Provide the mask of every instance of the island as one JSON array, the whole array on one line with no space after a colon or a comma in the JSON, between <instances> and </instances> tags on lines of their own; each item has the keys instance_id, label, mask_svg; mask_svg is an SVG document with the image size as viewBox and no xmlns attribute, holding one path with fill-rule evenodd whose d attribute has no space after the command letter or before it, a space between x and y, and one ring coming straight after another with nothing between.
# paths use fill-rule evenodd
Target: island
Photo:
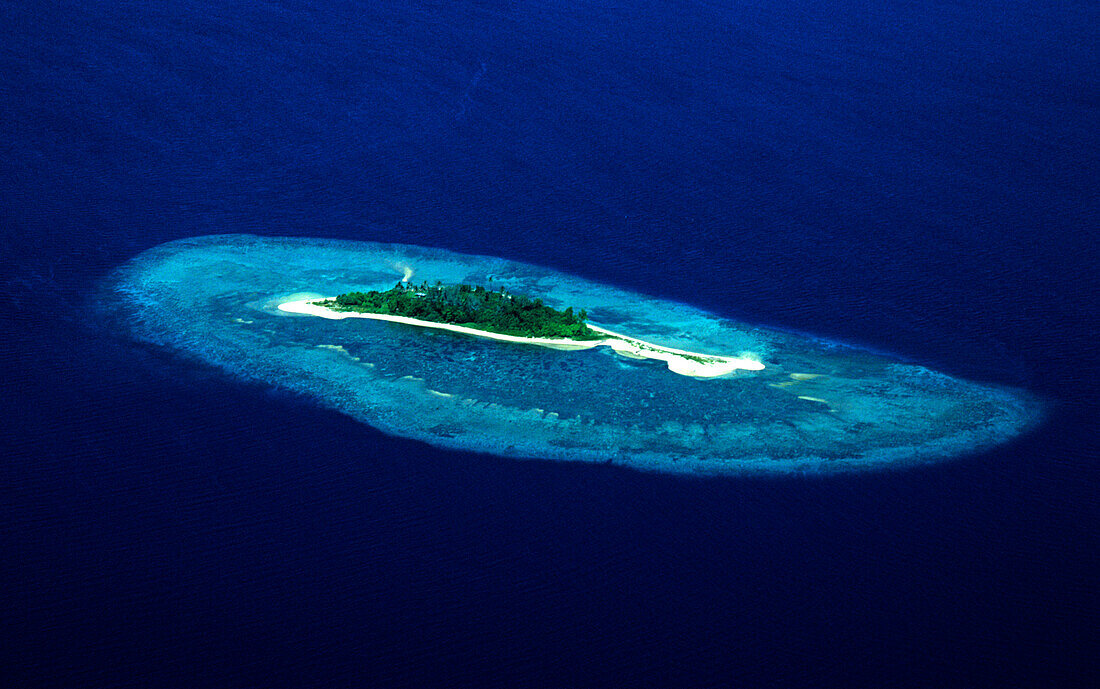
<instances>
[{"instance_id":1,"label":"island","mask_svg":"<svg viewBox=\"0 0 1100 689\"><path fill-rule=\"evenodd\" d=\"M445 285L440 281L415 286L403 279L389 290L345 293L332 298L289 301L277 305L280 311L338 319L354 317L382 320L420 327L438 329L503 341L569 350L607 346L617 353L634 359L654 359L664 361L671 372L701 378L724 376L738 370L760 371L765 365L753 358L712 355L662 346L631 337L588 323L585 308L575 312L572 306L559 310L545 305L541 299L510 293L505 286L493 291L480 285L461 284Z\"/></svg>"},{"instance_id":2,"label":"island","mask_svg":"<svg viewBox=\"0 0 1100 689\"><path fill-rule=\"evenodd\" d=\"M583 308L575 315L572 307L558 310L544 304L542 300L511 293L504 287L492 291L480 285L444 285L440 280L431 286L426 281L417 287L403 279L388 291L351 292L314 303L338 311L403 316L417 320L460 325L499 334L528 338L551 338L577 340L592 340L603 338L587 326L587 313Z\"/></svg>"},{"instance_id":3,"label":"island","mask_svg":"<svg viewBox=\"0 0 1100 689\"><path fill-rule=\"evenodd\" d=\"M879 352L828 339L741 321L688 304L509 259L406 244L242 235L189 237L151 248L118 267L99 284L92 322L172 356L178 370L219 371L250 386L292 393L393 435L474 454L438 456L475 465L493 455L522 459L581 461L680 474L852 471L921 464L972 454L1019 436L1044 418L1044 402L1026 391L966 379Z\"/></svg>"}]
</instances>

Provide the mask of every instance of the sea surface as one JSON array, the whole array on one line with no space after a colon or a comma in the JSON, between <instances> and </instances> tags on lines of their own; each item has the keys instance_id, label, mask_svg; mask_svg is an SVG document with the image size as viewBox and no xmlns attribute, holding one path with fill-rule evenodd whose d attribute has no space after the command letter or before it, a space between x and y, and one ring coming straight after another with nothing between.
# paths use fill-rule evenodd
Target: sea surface
<instances>
[{"instance_id":1,"label":"sea surface","mask_svg":"<svg viewBox=\"0 0 1100 689\"><path fill-rule=\"evenodd\" d=\"M1100 7L1096 3L954 2L437 2L2 2L0 13L0 686L556 686L1088 686L1094 682L1100 612L1100 470L1097 264L1100 260ZM742 321L862 346L973 381L1022 389L1047 403L1047 420L1008 445L920 468L828 475L698 478L444 450L382 433L313 401L124 336L95 317L96 295L116 267L162 242L222 232L407 243L528 262Z\"/></svg>"}]
</instances>

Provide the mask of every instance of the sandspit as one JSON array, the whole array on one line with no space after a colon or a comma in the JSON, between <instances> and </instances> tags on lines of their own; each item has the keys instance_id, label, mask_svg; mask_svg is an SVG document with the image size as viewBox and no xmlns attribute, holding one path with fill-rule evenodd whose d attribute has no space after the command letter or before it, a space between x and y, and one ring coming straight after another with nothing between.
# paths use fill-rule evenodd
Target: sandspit
<instances>
[{"instance_id":1,"label":"sandspit","mask_svg":"<svg viewBox=\"0 0 1100 689\"><path fill-rule=\"evenodd\" d=\"M711 378L729 374L737 370L758 371L764 369L764 364L751 358L711 355L666 347L617 333L589 323L589 328L608 337L600 340L582 340L522 337L491 332L465 326L421 320L402 316L344 311L337 311L315 303L325 298L286 301L277 305L279 310L288 313L316 316L329 319L362 318L400 323L420 327L444 330L501 341L533 345L565 350L579 350L605 346L611 347L616 353L633 358L663 360L670 371L682 375L700 378Z\"/></svg>"}]
</instances>

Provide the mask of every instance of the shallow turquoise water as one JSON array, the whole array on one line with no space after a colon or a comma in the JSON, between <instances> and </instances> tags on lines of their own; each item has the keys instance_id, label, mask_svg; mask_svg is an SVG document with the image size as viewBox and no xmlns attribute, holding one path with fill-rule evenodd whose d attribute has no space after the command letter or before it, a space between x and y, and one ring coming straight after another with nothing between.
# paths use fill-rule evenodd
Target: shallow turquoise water
<instances>
[{"instance_id":1,"label":"shallow turquoise water","mask_svg":"<svg viewBox=\"0 0 1100 689\"><path fill-rule=\"evenodd\" d=\"M518 457L612 462L649 470L714 473L809 470L850 470L930 461L974 451L1015 436L1039 418L1041 405L1021 392L970 382L850 347L727 320L683 304L653 298L532 265L417 246L224 234L168 243L141 254L114 273L102 295L113 324L133 336L212 364L231 374L302 393L384 431L442 446ZM565 352L363 319L332 320L281 313L275 305L301 293L326 294L391 287L407 268L420 280L501 285L556 306L587 307L592 322L656 343L705 353L754 356L767 368L706 380L675 375L662 362L629 360L605 349Z\"/></svg>"}]
</instances>

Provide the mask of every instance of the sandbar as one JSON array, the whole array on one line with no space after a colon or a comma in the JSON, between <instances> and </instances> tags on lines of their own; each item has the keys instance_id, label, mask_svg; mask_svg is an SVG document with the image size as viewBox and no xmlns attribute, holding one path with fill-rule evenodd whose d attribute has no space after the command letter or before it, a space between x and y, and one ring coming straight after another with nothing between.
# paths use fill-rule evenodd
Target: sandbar
<instances>
[{"instance_id":1,"label":"sandbar","mask_svg":"<svg viewBox=\"0 0 1100 689\"><path fill-rule=\"evenodd\" d=\"M758 371L765 368L762 363L752 358L723 356L699 353L662 346L617 333L589 323L588 327L609 337L598 340L577 340L562 338L539 338L508 335L459 325L422 320L403 316L334 310L316 303L324 298L281 302L277 308L284 312L340 320L347 318L365 318L454 332L501 341L533 345L564 350L584 350L606 345L617 353L628 357L664 361L670 371L682 375L700 378L709 378L727 375L737 370Z\"/></svg>"}]
</instances>

